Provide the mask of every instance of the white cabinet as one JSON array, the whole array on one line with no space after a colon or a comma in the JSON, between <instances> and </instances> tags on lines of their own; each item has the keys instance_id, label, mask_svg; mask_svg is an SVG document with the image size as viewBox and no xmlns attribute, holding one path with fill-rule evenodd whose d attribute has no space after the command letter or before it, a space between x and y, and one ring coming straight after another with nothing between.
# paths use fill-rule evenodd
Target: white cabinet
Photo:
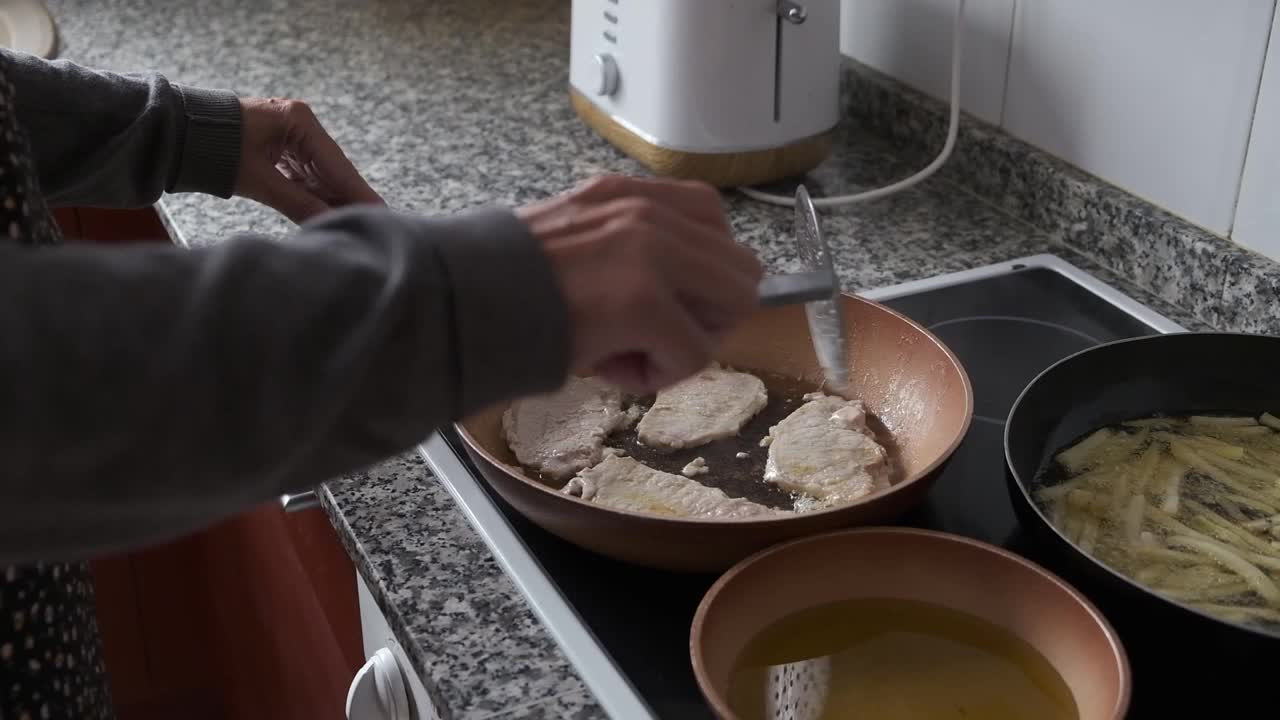
<instances>
[{"instance_id":1,"label":"white cabinet","mask_svg":"<svg viewBox=\"0 0 1280 720\"><path fill-rule=\"evenodd\" d=\"M1280 261L1280 12L1273 21L1270 44L1253 123L1232 236L1237 242Z\"/></svg>"},{"instance_id":2,"label":"white cabinet","mask_svg":"<svg viewBox=\"0 0 1280 720\"><path fill-rule=\"evenodd\" d=\"M841 45L843 53L938 98L949 98L952 34L955 0L842 0ZM1003 99L1010 34L1014 13L1014 0L970 0L966 7L966 25L962 71L962 107L976 116L999 124Z\"/></svg>"},{"instance_id":3,"label":"white cabinet","mask_svg":"<svg viewBox=\"0 0 1280 720\"><path fill-rule=\"evenodd\" d=\"M1009 132L1217 233L1225 235L1230 230L1275 0L1030 0L1019 3L1015 14L1003 124Z\"/></svg>"}]
</instances>

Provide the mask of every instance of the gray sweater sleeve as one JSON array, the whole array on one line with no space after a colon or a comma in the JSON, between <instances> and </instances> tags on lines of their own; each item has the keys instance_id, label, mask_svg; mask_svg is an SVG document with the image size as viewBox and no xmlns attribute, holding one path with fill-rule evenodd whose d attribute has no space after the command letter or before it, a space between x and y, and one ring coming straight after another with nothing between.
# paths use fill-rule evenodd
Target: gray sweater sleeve
<instances>
[{"instance_id":1,"label":"gray sweater sleeve","mask_svg":"<svg viewBox=\"0 0 1280 720\"><path fill-rule=\"evenodd\" d=\"M49 206L141 207L155 202L165 192L202 192L226 198L233 193L241 145L241 108L235 94L179 86L158 75L125 75L91 69L64 60L50 61L30 55L0 49L15 90L18 119L30 137L39 182Z\"/></svg>"},{"instance_id":2,"label":"gray sweater sleeve","mask_svg":"<svg viewBox=\"0 0 1280 720\"><path fill-rule=\"evenodd\" d=\"M334 212L305 225L286 243L245 236L212 248L189 251L167 246L103 247L80 245L34 250L0 246L0 459L0 563L84 555L174 536L278 494L311 486L412 447L438 426L502 399L555 388L568 370L567 312L549 263L522 223L506 210L484 210L444 219L422 219L372 207Z\"/></svg>"}]
</instances>

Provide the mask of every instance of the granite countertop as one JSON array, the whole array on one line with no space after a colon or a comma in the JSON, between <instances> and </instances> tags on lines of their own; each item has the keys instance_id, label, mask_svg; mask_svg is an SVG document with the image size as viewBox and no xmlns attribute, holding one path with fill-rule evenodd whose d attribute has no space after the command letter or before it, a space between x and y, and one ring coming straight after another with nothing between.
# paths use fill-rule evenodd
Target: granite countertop
<instances>
[{"instance_id":1,"label":"granite countertop","mask_svg":"<svg viewBox=\"0 0 1280 720\"><path fill-rule=\"evenodd\" d=\"M568 9L567 0L432 0L290 0L171 2L164 0L49 0L61 29L64 58L121 71L155 70L184 83L230 88L244 95L281 95L305 99L370 181L394 207L429 213L450 212L485 203L517 204L543 198L597 173L641 170L581 125L569 107L566 84ZM329 483L323 497L326 508L440 709L456 718L603 717L602 711L449 496L416 456L405 456L361 474ZM1165 283L1151 293L1128 281L1144 279L1141 272L1114 274L1090 259L1109 256L1071 250L1050 226L977 194L953 171L890 199L821 216L846 289L867 289L1043 252L1055 253L1190 328L1205 328L1214 314L1181 302L1180 285ZM880 136L853 120L842 130L837 153L809 182L817 196L895 181L921 164L891 132ZM217 242L239 232L287 234L289 223L252 203L195 196L166 197L162 206L173 233L192 246ZM794 269L790 250L791 210L761 205L734 194L727 199L737 235L775 271ZM1255 263L1235 254L1225 264Z\"/></svg>"}]
</instances>

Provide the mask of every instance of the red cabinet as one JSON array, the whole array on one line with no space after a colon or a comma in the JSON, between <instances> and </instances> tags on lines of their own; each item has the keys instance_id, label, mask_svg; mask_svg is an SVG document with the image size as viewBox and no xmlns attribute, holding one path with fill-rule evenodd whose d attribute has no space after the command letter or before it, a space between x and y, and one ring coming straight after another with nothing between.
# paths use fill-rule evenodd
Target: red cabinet
<instances>
[{"instance_id":1,"label":"red cabinet","mask_svg":"<svg viewBox=\"0 0 1280 720\"><path fill-rule=\"evenodd\" d=\"M270 503L174 542L123 555L96 559L92 564L105 654L119 720L275 718L281 720L340 720L351 677L364 664L354 569L328 520L318 508L286 515L276 503ZM68 240L110 243L170 241L154 210L63 209L54 213Z\"/></svg>"}]
</instances>

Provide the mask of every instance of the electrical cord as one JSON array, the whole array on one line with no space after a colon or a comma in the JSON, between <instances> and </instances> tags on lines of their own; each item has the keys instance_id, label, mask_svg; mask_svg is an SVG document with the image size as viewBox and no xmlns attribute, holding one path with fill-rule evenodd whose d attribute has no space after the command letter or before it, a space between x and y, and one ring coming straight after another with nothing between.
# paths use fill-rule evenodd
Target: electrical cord
<instances>
[{"instance_id":1,"label":"electrical cord","mask_svg":"<svg viewBox=\"0 0 1280 720\"><path fill-rule=\"evenodd\" d=\"M952 37L952 63L951 70L949 127L944 147L929 165L907 178L883 187L848 195L812 199L812 203L816 208L835 207L882 198L912 187L934 174L949 158L954 148L958 133L960 109L960 77L963 39L963 17L966 0L957 0ZM795 197L776 195L747 187L740 187L739 191L748 197L762 202L790 207L795 205Z\"/></svg>"}]
</instances>

